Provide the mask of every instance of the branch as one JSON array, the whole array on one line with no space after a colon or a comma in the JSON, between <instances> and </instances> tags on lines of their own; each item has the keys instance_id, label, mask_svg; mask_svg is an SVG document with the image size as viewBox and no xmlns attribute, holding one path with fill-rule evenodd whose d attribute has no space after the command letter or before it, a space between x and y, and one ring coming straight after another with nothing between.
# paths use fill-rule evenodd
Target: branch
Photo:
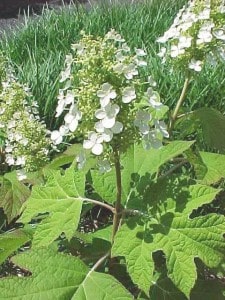
<instances>
[{"instance_id":1,"label":"branch","mask_svg":"<svg viewBox=\"0 0 225 300\"><path fill-rule=\"evenodd\" d=\"M122 209L121 205L122 191L122 187L121 172L120 157L119 152L117 148L115 148L114 151L115 164L116 176L117 191L117 195L116 199L114 216L113 220L112 239L112 244L113 244L115 236L119 226L121 217L121 209Z\"/></svg>"},{"instance_id":2,"label":"branch","mask_svg":"<svg viewBox=\"0 0 225 300\"><path fill-rule=\"evenodd\" d=\"M88 202L93 204L101 206L109 210L110 210L114 215L115 211L114 207L103 202L97 200L86 198L75 198L84 202Z\"/></svg>"},{"instance_id":3,"label":"branch","mask_svg":"<svg viewBox=\"0 0 225 300\"><path fill-rule=\"evenodd\" d=\"M95 271L105 260L110 254L110 251L108 252L96 262L89 272L89 273Z\"/></svg>"},{"instance_id":4,"label":"branch","mask_svg":"<svg viewBox=\"0 0 225 300\"><path fill-rule=\"evenodd\" d=\"M187 90L190 80L190 79L188 76L185 80L181 94L179 99L177 103L174 111L171 117L171 118L168 130L169 134L170 135L171 135L175 122L176 122L179 111L184 101Z\"/></svg>"},{"instance_id":5,"label":"branch","mask_svg":"<svg viewBox=\"0 0 225 300\"><path fill-rule=\"evenodd\" d=\"M188 162L188 160L184 160L182 161L173 167L161 176L159 176L159 179L162 179L173 173L174 171L183 165Z\"/></svg>"}]
</instances>

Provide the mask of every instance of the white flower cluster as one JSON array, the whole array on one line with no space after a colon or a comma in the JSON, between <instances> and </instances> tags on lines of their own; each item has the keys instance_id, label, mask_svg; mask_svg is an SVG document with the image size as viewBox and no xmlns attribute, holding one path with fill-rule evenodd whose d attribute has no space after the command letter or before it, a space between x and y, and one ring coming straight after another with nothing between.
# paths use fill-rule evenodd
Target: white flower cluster
<instances>
[{"instance_id":1,"label":"white flower cluster","mask_svg":"<svg viewBox=\"0 0 225 300\"><path fill-rule=\"evenodd\" d=\"M15 81L12 74L8 80L2 83L2 90L0 94L0 102L1 106L0 113L0 129L3 133L5 137L4 141L5 163L9 166L18 170L18 178L22 180L26 177L25 173L28 171L34 171L39 167L48 161L48 154L51 142L49 138L46 137L47 131L46 127L40 120L39 115L38 117L37 103L32 101L30 105L27 101L31 96L28 89Z\"/></svg>"},{"instance_id":2,"label":"white flower cluster","mask_svg":"<svg viewBox=\"0 0 225 300\"><path fill-rule=\"evenodd\" d=\"M180 62L180 66L184 67L185 66L194 71L200 72L205 61L209 61L212 65L219 61L225 61L225 4L224 0L191 0L177 14L171 27L164 33L165 34L156 40L160 43L164 43L169 42L169 46L166 48L162 46L158 55L165 62L167 56Z\"/></svg>"},{"instance_id":3,"label":"white flower cluster","mask_svg":"<svg viewBox=\"0 0 225 300\"><path fill-rule=\"evenodd\" d=\"M64 87L59 91L58 102L56 109L56 118L64 114L64 122L58 130L54 130L51 134L51 140L56 145L62 143L65 136L73 138L80 135L83 139L83 151L77 158L78 167L83 167L85 160L85 151L89 150L93 154L98 157L98 164L100 172L105 172L110 170L110 162L112 162L109 152L116 148L123 152L131 144L142 140L146 149L161 147L163 137L168 137L165 123L161 120L168 108L161 103L159 95L153 88L156 84L150 76L148 80L144 80L141 74L141 68L147 65L145 60L146 52L142 49L136 49L133 56L130 49L123 38L114 30L110 30L104 37L95 39L91 36L84 35L80 42L71 46L74 53L66 56L65 69L61 73L60 81L64 83Z\"/></svg>"}]
</instances>

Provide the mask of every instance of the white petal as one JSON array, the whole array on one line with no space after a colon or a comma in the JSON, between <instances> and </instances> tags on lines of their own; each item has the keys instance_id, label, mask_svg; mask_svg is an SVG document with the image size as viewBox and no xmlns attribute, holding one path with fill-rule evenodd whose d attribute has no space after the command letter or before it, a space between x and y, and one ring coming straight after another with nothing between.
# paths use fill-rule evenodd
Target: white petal
<instances>
[{"instance_id":1,"label":"white petal","mask_svg":"<svg viewBox=\"0 0 225 300\"><path fill-rule=\"evenodd\" d=\"M96 123L95 124L95 128L98 133L103 133L104 132L104 128L101 121L100 121Z\"/></svg>"},{"instance_id":2,"label":"white petal","mask_svg":"<svg viewBox=\"0 0 225 300\"><path fill-rule=\"evenodd\" d=\"M114 126L115 122L115 118L106 118L108 117L104 118L102 121L102 125L105 127L103 128L112 128Z\"/></svg>"},{"instance_id":3,"label":"white petal","mask_svg":"<svg viewBox=\"0 0 225 300\"><path fill-rule=\"evenodd\" d=\"M97 91L97 96L100 98L105 97L106 93L104 91L100 90Z\"/></svg>"},{"instance_id":4,"label":"white petal","mask_svg":"<svg viewBox=\"0 0 225 300\"><path fill-rule=\"evenodd\" d=\"M60 132L57 130L55 130L51 132L51 140L55 141L57 139L61 136Z\"/></svg>"},{"instance_id":5,"label":"white petal","mask_svg":"<svg viewBox=\"0 0 225 300\"><path fill-rule=\"evenodd\" d=\"M111 91L109 90L113 87L108 83L104 83L102 86L102 90L106 92L109 91Z\"/></svg>"},{"instance_id":6,"label":"white petal","mask_svg":"<svg viewBox=\"0 0 225 300\"><path fill-rule=\"evenodd\" d=\"M74 99L74 95L72 91L68 90L67 93L66 97L65 98L65 102L66 104L70 104L73 103Z\"/></svg>"},{"instance_id":7,"label":"white petal","mask_svg":"<svg viewBox=\"0 0 225 300\"><path fill-rule=\"evenodd\" d=\"M74 115L73 115L69 113L67 113L64 118L65 123L68 124L69 124L75 119Z\"/></svg>"},{"instance_id":8,"label":"white petal","mask_svg":"<svg viewBox=\"0 0 225 300\"><path fill-rule=\"evenodd\" d=\"M110 109L109 112L109 114L107 115L114 117L112 116L116 116L120 110L120 108L117 104L113 104Z\"/></svg>"},{"instance_id":9,"label":"white petal","mask_svg":"<svg viewBox=\"0 0 225 300\"><path fill-rule=\"evenodd\" d=\"M90 140L91 141L94 143L96 142L98 135L97 136L96 132L92 132L94 131L90 132L89 131L88 137Z\"/></svg>"},{"instance_id":10,"label":"white petal","mask_svg":"<svg viewBox=\"0 0 225 300\"><path fill-rule=\"evenodd\" d=\"M108 96L104 96L106 97L100 98L101 107L102 106L104 108L106 106L110 103L110 97Z\"/></svg>"},{"instance_id":11,"label":"white petal","mask_svg":"<svg viewBox=\"0 0 225 300\"><path fill-rule=\"evenodd\" d=\"M103 151L103 145L101 144L95 144L92 148L92 150L91 150L93 154L97 155L101 155Z\"/></svg>"},{"instance_id":12,"label":"white petal","mask_svg":"<svg viewBox=\"0 0 225 300\"><path fill-rule=\"evenodd\" d=\"M136 55L139 56L146 56L147 55L145 51L142 49L136 49Z\"/></svg>"},{"instance_id":13,"label":"white petal","mask_svg":"<svg viewBox=\"0 0 225 300\"><path fill-rule=\"evenodd\" d=\"M74 132L77 128L78 124L78 120L74 119L69 123L71 124L68 124L68 127L71 132Z\"/></svg>"},{"instance_id":14,"label":"white petal","mask_svg":"<svg viewBox=\"0 0 225 300\"><path fill-rule=\"evenodd\" d=\"M106 142L110 142L112 140L113 136L113 132L109 129L105 129L104 133L103 134L103 140Z\"/></svg>"},{"instance_id":15,"label":"white petal","mask_svg":"<svg viewBox=\"0 0 225 300\"><path fill-rule=\"evenodd\" d=\"M105 118L106 114L105 110L101 109L99 109L95 112L95 116L96 118L101 120L101 119Z\"/></svg>"},{"instance_id":16,"label":"white petal","mask_svg":"<svg viewBox=\"0 0 225 300\"><path fill-rule=\"evenodd\" d=\"M90 140L84 140L83 143L83 148L86 149L91 149L94 145L94 143Z\"/></svg>"},{"instance_id":17,"label":"white petal","mask_svg":"<svg viewBox=\"0 0 225 300\"><path fill-rule=\"evenodd\" d=\"M116 121L114 125L111 129L113 133L118 134L122 132L123 128L123 124L121 122L117 121Z\"/></svg>"},{"instance_id":18,"label":"white petal","mask_svg":"<svg viewBox=\"0 0 225 300\"><path fill-rule=\"evenodd\" d=\"M109 95L110 99L115 99L117 95L115 91L113 90L112 90Z\"/></svg>"}]
</instances>

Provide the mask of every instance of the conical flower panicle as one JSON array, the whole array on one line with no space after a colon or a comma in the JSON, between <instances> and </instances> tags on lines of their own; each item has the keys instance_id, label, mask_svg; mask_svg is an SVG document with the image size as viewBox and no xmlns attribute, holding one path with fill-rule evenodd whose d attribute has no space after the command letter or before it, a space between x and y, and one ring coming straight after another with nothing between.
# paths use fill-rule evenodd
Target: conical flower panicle
<instances>
[{"instance_id":1,"label":"conical flower panicle","mask_svg":"<svg viewBox=\"0 0 225 300\"><path fill-rule=\"evenodd\" d=\"M55 145L62 143L65 137L73 139L76 135L83 138L83 151L77 158L78 166L82 167L85 160L85 152L89 151L94 155L98 157L98 164L101 172L109 170L110 163L113 163L113 149L117 148L120 152L124 152L132 144L142 142L145 148L157 147L161 147L163 137L168 137L165 124L162 119L168 108L160 102L160 96L154 88L155 84L154 80L149 76L149 80L143 76L142 69L148 64L145 60L146 52L142 49L135 49L135 54L132 54L131 50L122 37L113 29L103 37L94 38L93 36L82 33L82 37L79 43L72 44L72 52L66 56L65 64L65 68L61 73L60 81L63 88L59 91L58 104L56 108L56 117L64 115L64 121L59 130L54 130L51 135L52 140ZM144 120L139 120L141 115L147 115Z\"/></svg>"}]
</instances>

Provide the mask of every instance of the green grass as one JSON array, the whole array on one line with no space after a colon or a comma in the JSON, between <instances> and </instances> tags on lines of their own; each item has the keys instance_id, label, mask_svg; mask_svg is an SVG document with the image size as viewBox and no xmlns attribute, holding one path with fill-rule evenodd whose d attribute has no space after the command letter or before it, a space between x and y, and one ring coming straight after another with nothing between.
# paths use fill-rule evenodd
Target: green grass
<instances>
[{"instance_id":1,"label":"green grass","mask_svg":"<svg viewBox=\"0 0 225 300\"><path fill-rule=\"evenodd\" d=\"M44 117L48 127L52 129L56 126L54 114L59 86L58 78L64 62L65 55L70 52L70 44L79 39L79 32L84 29L86 33L97 35L103 35L111 28L115 28L127 41L132 48L139 47L143 47L147 50L149 66L147 71L154 76L158 84L158 88L165 103L171 107L175 104L182 88L184 78L182 74L172 73L167 66L162 65L160 60L156 55L159 47L155 41L170 25L174 17L179 9L185 1L159 0L150 0L143 3L134 4L114 4L94 6L91 10L87 10L73 6L63 9L59 12L47 10L43 13L42 17L33 19L27 19L25 25L0 41L0 47L9 57L15 68L18 77L20 81L26 83L30 86L35 98L39 103L40 107L40 114ZM225 75L224 66L220 66L212 69L206 68L192 83L186 104L190 109L205 106L212 106L223 112L225 109Z\"/></svg>"}]
</instances>

